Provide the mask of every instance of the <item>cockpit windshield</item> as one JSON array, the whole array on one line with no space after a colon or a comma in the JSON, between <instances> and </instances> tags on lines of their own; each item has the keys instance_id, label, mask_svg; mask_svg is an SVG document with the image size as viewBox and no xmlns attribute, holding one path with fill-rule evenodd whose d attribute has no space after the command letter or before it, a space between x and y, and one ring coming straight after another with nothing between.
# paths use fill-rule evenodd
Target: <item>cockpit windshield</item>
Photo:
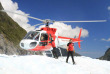
<instances>
[{"instance_id":1,"label":"cockpit windshield","mask_svg":"<svg viewBox=\"0 0 110 74\"><path fill-rule=\"evenodd\" d=\"M39 34L39 32L31 31L29 32L28 32L24 38L25 39L34 39L38 41L39 39L40 32Z\"/></svg>"}]
</instances>

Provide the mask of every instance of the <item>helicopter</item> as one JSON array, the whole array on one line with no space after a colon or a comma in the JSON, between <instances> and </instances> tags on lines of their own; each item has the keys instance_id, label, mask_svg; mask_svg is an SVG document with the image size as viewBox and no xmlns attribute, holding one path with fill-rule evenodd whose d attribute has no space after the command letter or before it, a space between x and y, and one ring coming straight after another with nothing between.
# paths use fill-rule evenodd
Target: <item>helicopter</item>
<instances>
[{"instance_id":1,"label":"helicopter","mask_svg":"<svg viewBox=\"0 0 110 74\"><path fill-rule=\"evenodd\" d=\"M106 20L96 20L82 21L57 21L48 19L44 19L44 20L30 16L26 15L24 15L10 11L4 10L0 10L3 12L7 12L20 15L23 16L33 19L43 22L40 24L34 25L35 26L41 25L41 24L45 24L45 27L43 27L39 30L37 30L29 31L25 36L20 42L19 44L22 49L34 51L47 51L52 49L51 43L48 42L52 40L51 39L50 37L52 37L55 42L56 47L57 47L64 45L68 45L66 44L70 41L68 40L71 39L73 40L73 43L78 43L79 48L81 48L80 42L84 41L82 40L80 40L82 29L80 29L79 36L76 38L72 38L59 36L56 28L53 28L49 27L50 22L51 23L60 22L64 23L73 22L73 23L76 22L106 22Z\"/></svg>"}]
</instances>

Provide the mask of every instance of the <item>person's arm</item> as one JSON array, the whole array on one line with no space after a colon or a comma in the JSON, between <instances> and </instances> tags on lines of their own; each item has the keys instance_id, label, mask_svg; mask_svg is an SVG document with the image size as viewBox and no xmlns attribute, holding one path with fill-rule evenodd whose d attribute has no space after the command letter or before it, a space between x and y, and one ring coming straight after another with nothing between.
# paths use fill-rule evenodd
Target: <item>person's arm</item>
<instances>
[{"instance_id":1,"label":"person's arm","mask_svg":"<svg viewBox=\"0 0 110 74\"><path fill-rule=\"evenodd\" d=\"M67 47L67 52L68 50L68 45Z\"/></svg>"},{"instance_id":2,"label":"person's arm","mask_svg":"<svg viewBox=\"0 0 110 74\"><path fill-rule=\"evenodd\" d=\"M68 50L69 46L68 48L69 44L68 42L67 47L67 52Z\"/></svg>"},{"instance_id":3,"label":"person's arm","mask_svg":"<svg viewBox=\"0 0 110 74\"><path fill-rule=\"evenodd\" d=\"M49 40L52 40L47 42L49 43L53 43L51 42L54 41L52 38Z\"/></svg>"},{"instance_id":4,"label":"person's arm","mask_svg":"<svg viewBox=\"0 0 110 74\"><path fill-rule=\"evenodd\" d=\"M47 43L51 43L55 40L51 40L50 42Z\"/></svg>"}]
</instances>

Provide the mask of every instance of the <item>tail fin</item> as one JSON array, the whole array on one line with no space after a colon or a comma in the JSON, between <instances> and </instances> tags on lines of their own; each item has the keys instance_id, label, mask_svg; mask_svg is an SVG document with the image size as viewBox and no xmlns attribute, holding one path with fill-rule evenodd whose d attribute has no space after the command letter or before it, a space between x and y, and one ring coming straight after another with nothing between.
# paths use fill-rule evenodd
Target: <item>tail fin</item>
<instances>
[{"instance_id":1,"label":"tail fin","mask_svg":"<svg viewBox=\"0 0 110 74\"><path fill-rule=\"evenodd\" d=\"M81 40L80 40L82 28L81 27L78 39L79 42L78 43L79 48L81 49L80 41L83 41Z\"/></svg>"}]
</instances>

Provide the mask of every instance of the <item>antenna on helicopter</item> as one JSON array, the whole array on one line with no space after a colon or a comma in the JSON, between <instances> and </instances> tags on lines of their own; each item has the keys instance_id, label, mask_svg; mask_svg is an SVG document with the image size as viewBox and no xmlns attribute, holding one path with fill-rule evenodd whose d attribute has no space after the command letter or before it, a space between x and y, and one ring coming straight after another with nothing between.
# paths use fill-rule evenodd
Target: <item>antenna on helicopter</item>
<instances>
[{"instance_id":1,"label":"antenna on helicopter","mask_svg":"<svg viewBox=\"0 0 110 74\"><path fill-rule=\"evenodd\" d=\"M46 27L49 27L50 19L46 19L44 22L46 25Z\"/></svg>"}]
</instances>

